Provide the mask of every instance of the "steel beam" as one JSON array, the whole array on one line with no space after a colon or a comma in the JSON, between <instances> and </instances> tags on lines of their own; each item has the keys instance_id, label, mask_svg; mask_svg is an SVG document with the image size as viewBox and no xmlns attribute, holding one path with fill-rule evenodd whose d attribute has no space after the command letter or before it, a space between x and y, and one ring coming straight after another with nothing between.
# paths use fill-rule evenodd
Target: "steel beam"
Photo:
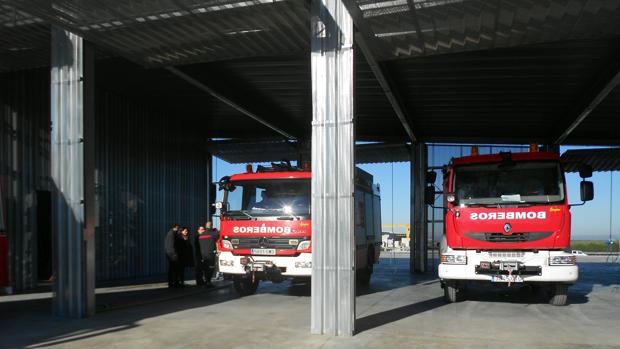
<instances>
[{"instance_id":1,"label":"steel beam","mask_svg":"<svg viewBox=\"0 0 620 349\"><path fill-rule=\"evenodd\" d=\"M362 52L370 68L381 87L387 99L391 105L397 117L401 123L411 142L416 142L417 138L413 132L409 122L410 118L403 105L402 100L398 91L394 86L395 85L392 80L385 72L385 70L375 58L371 50L368 46L363 35L359 32L355 34L355 39L358 46Z\"/></svg>"},{"instance_id":2,"label":"steel beam","mask_svg":"<svg viewBox=\"0 0 620 349\"><path fill-rule=\"evenodd\" d=\"M576 118L560 135L555 141L554 144L559 145L563 143L568 137L591 113L598 105L602 103L605 99L620 83L620 68L617 68L618 63L617 60L620 59L620 56L617 56L613 63L616 68L611 71L615 70L610 79L600 87L591 89L595 91L594 96L591 101L581 104L586 106L582 109L580 109Z\"/></svg>"},{"instance_id":3,"label":"steel beam","mask_svg":"<svg viewBox=\"0 0 620 349\"><path fill-rule=\"evenodd\" d=\"M52 216L54 240L54 273L55 277L53 301L55 315L76 318L93 315L95 311L95 282L94 227L95 221L94 154L94 86L93 75L94 51L85 45L81 37L54 26L51 31L51 119L52 123L51 144L51 172L53 184L53 212Z\"/></svg>"},{"instance_id":4,"label":"steel beam","mask_svg":"<svg viewBox=\"0 0 620 349\"><path fill-rule=\"evenodd\" d=\"M311 333L350 336L354 334L355 312L355 273L354 210L354 172L353 53L353 22L341 0L313 0L311 6L311 67L313 112L312 129L312 234L313 238L312 271Z\"/></svg>"},{"instance_id":5,"label":"steel beam","mask_svg":"<svg viewBox=\"0 0 620 349\"><path fill-rule=\"evenodd\" d=\"M411 142L416 142L417 140L410 125L410 118L402 102L402 100L392 80L378 61L372 50L368 44L369 39L373 47L385 48L385 43L375 38L373 30L368 24L365 19L357 1L353 0L343 0L344 4L351 15L358 32L355 33L355 40L357 47L361 50L375 77L379 83L385 95L392 107L397 117L401 123Z\"/></svg>"},{"instance_id":6,"label":"steel beam","mask_svg":"<svg viewBox=\"0 0 620 349\"><path fill-rule=\"evenodd\" d=\"M428 225L427 223L428 209L424 201L425 177L428 167L428 155L427 145L423 143L414 143L411 148L411 170L410 219L410 225L413 229L413 246L410 250L410 272L423 273L428 270Z\"/></svg>"},{"instance_id":7,"label":"steel beam","mask_svg":"<svg viewBox=\"0 0 620 349\"><path fill-rule=\"evenodd\" d=\"M266 120L240 105L201 82L174 67L167 67L166 69L178 77L229 106L265 126L280 134L290 140L296 140L296 137L267 121Z\"/></svg>"}]
</instances>

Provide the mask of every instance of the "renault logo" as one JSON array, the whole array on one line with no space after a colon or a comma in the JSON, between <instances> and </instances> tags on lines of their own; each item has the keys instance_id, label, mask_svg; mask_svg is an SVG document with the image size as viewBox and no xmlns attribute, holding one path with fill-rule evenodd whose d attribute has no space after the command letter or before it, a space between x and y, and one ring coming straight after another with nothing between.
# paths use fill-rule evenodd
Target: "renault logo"
<instances>
[{"instance_id":1,"label":"renault logo","mask_svg":"<svg viewBox=\"0 0 620 349\"><path fill-rule=\"evenodd\" d=\"M504 228L504 231L506 235L510 234L512 228L510 223L506 223L503 228Z\"/></svg>"}]
</instances>

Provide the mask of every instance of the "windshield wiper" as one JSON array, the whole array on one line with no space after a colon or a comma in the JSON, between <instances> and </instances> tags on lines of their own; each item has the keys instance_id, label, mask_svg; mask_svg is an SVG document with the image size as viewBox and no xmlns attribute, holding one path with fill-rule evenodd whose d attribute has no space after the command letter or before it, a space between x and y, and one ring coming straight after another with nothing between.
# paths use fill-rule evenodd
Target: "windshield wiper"
<instances>
[{"instance_id":1,"label":"windshield wiper","mask_svg":"<svg viewBox=\"0 0 620 349\"><path fill-rule=\"evenodd\" d=\"M255 219L255 217L254 217L246 212L247 211L242 210L240 211L238 212L240 212L247 216L250 219Z\"/></svg>"}]
</instances>

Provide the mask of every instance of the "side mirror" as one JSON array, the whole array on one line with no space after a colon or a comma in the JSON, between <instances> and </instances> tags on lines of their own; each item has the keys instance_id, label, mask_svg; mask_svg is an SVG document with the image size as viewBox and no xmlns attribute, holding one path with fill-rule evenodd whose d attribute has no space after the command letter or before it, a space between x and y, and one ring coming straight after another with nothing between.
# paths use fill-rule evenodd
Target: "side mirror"
<instances>
[{"instance_id":1,"label":"side mirror","mask_svg":"<svg viewBox=\"0 0 620 349\"><path fill-rule=\"evenodd\" d=\"M219 209L220 211L220 213L227 211L228 207L228 205L226 202L218 201L213 205L214 209Z\"/></svg>"},{"instance_id":2,"label":"side mirror","mask_svg":"<svg viewBox=\"0 0 620 349\"><path fill-rule=\"evenodd\" d=\"M593 182L589 181L582 181L580 184L580 189L581 201L586 202L584 201L589 201L593 200L594 197Z\"/></svg>"},{"instance_id":3,"label":"side mirror","mask_svg":"<svg viewBox=\"0 0 620 349\"><path fill-rule=\"evenodd\" d=\"M430 171L426 173L425 180L427 184L434 184L436 180L437 176L437 173L434 171Z\"/></svg>"},{"instance_id":4,"label":"side mirror","mask_svg":"<svg viewBox=\"0 0 620 349\"><path fill-rule=\"evenodd\" d=\"M588 178L592 177L593 170L591 165L586 164L582 164L579 168L579 174L581 178Z\"/></svg>"},{"instance_id":5,"label":"side mirror","mask_svg":"<svg viewBox=\"0 0 620 349\"><path fill-rule=\"evenodd\" d=\"M236 187L234 185L230 180L230 176L223 176L218 183L218 188L220 191L223 190L230 191L230 192L234 191Z\"/></svg>"},{"instance_id":6,"label":"side mirror","mask_svg":"<svg viewBox=\"0 0 620 349\"><path fill-rule=\"evenodd\" d=\"M424 196L425 204L430 206L434 205L435 201L435 189L433 186L429 186L425 188Z\"/></svg>"}]
</instances>

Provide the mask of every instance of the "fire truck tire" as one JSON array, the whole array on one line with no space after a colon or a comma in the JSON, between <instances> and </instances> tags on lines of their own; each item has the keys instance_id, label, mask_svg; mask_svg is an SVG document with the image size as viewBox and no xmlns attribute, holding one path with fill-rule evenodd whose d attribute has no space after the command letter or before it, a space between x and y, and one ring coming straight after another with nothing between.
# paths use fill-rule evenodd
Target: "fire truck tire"
<instances>
[{"instance_id":1,"label":"fire truck tire","mask_svg":"<svg viewBox=\"0 0 620 349\"><path fill-rule=\"evenodd\" d=\"M447 303L454 303L460 300L460 291L455 282L446 282L444 286L444 298Z\"/></svg>"},{"instance_id":2,"label":"fire truck tire","mask_svg":"<svg viewBox=\"0 0 620 349\"><path fill-rule=\"evenodd\" d=\"M568 286L565 284L559 283L554 284L552 287L551 297L549 302L551 305L558 306L564 306L567 304L568 290Z\"/></svg>"},{"instance_id":3,"label":"fire truck tire","mask_svg":"<svg viewBox=\"0 0 620 349\"><path fill-rule=\"evenodd\" d=\"M249 276L235 275L233 277L233 283L235 291L241 296L247 296L251 295L255 293L258 287L259 281L260 280L256 279L252 283L252 278Z\"/></svg>"}]
</instances>

